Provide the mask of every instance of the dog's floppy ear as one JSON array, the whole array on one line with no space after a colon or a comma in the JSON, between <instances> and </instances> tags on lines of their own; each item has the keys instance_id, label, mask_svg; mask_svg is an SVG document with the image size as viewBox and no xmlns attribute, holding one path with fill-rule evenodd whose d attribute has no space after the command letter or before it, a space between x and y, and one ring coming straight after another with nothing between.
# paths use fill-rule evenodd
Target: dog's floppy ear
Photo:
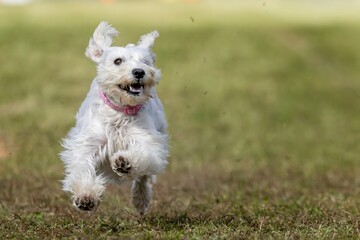
<instances>
[{"instance_id":1,"label":"dog's floppy ear","mask_svg":"<svg viewBox=\"0 0 360 240\"><path fill-rule=\"evenodd\" d=\"M152 48L154 44L156 38L159 37L159 33L157 31L153 31L140 37L140 39L137 44L139 47L146 48Z\"/></svg>"},{"instance_id":2,"label":"dog's floppy ear","mask_svg":"<svg viewBox=\"0 0 360 240\"><path fill-rule=\"evenodd\" d=\"M118 31L112 27L106 22L101 22L98 26L94 32L92 37L90 39L89 44L86 50L85 55L94 61L94 62L99 63L105 49L111 46L112 42L112 38L118 35Z\"/></svg>"}]
</instances>

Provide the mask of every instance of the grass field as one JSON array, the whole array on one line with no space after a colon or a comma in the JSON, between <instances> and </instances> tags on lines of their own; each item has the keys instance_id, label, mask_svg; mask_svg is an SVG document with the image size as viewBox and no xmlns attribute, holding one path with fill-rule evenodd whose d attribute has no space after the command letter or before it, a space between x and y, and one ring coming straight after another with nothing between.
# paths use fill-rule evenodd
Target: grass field
<instances>
[{"instance_id":1,"label":"grass field","mask_svg":"<svg viewBox=\"0 0 360 240\"><path fill-rule=\"evenodd\" d=\"M215 1L191 5L126 1L122 4L106 6L93 3L52 3L13 7L0 6L0 239L75 238L88 239L151 238L182 239L268 239L351 239L360 237L360 44L360 4L336 5L334 0L324 8L319 5L278 2L230 3L221 5ZM156 44L157 64L163 71L163 78L158 90L167 114L171 139L170 166L158 179L150 212L143 219L138 218L130 202L129 185L109 187L96 214L80 213L71 206L70 197L62 192L60 181L63 177L63 167L57 155L61 149L59 143L74 123L74 116L84 97L95 74L95 65L83 55L90 36L100 20L107 20L121 31L117 44L136 42L139 35L158 28L161 35Z\"/></svg>"}]
</instances>

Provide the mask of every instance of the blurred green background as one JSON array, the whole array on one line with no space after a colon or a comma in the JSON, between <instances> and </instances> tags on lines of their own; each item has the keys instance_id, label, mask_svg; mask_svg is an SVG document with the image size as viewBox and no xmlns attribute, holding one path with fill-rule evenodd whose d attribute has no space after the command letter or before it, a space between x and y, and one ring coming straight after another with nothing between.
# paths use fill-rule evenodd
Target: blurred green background
<instances>
[{"instance_id":1,"label":"blurred green background","mask_svg":"<svg viewBox=\"0 0 360 240\"><path fill-rule=\"evenodd\" d=\"M9 4L10 0L1 0L0 8L0 238L60 238L64 237L97 238L194 238L340 238L359 238L360 128L360 1L269 1L265 0L243 1L187 0L137 1L33 1L21 4ZM103 20L110 22L120 33L114 45L124 45L130 42L136 42L141 35L156 29L161 33L153 49L157 55L157 66L162 69L163 78L157 89L168 117L171 140L170 166L159 178L150 212L143 220L137 218L129 200L129 186L118 187L110 186L96 215L82 214L72 208L69 196L62 192L60 181L63 177L63 167L57 155L62 150L59 143L75 122L74 116L84 98L95 75L95 65L83 55L89 39L98 23Z\"/></svg>"}]
</instances>

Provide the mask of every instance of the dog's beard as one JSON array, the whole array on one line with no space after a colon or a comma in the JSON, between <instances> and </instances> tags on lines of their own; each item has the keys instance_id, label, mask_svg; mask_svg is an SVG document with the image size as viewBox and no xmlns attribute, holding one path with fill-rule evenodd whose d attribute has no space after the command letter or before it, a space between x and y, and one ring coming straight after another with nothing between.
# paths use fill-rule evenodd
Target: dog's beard
<instances>
[{"instance_id":1,"label":"dog's beard","mask_svg":"<svg viewBox=\"0 0 360 240\"><path fill-rule=\"evenodd\" d=\"M128 105L133 106L145 103L148 99L152 97L151 94L151 87L147 85L144 85L140 92L137 94L133 94L129 91L125 90L121 88L117 85L115 85L109 88L109 92L110 98L111 98L122 105ZM127 86L125 87L130 89L130 85L125 85Z\"/></svg>"},{"instance_id":2,"label":"dog's beard","mask_svg":"<svg viewBox=\"0 0 360 240\"><path fill-rule=\"evenodd\" d=\"M108 79L105 81L98 81L100 89L105 92L111 100L120 105L127 106L125 105L133 106L145 103L147 101L151 98L151 90L156 84L154 79L147 78L139 82L135 81L132 79L126 79L122 78L122 79L114 81Z\"/></svg>"},{"instance_id":3,"label":"dog's beard","mask_svg":"<svg viewBox=\"0 0 360 240\"><path fill-rule=\"evenodd\" d=\"M100 88L113 102L123 106L128 105L133 106L145 103L147 101L152 97L151 95L152 89L157 83L156 79L159 78L159 74L156 74L156 71L147 69L145 77L139 81L134 78L131 74L124 72L120 73L122 74L107 71L102 73L98 75L97 80Z\"/></svg>"}]
</instances>

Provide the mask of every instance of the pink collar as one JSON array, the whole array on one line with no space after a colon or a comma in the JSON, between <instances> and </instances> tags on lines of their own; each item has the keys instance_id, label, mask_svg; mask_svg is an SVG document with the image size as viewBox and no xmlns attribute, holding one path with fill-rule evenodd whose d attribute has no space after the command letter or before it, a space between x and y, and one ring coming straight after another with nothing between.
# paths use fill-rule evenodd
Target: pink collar
<instances>
[{"instance_id":1,"label":"pink collar","mask_svg":"<svg viewBox=\"0 0 360 240\"><path fill-rule=\"evenodd\" d=\"M127 106L121 107L123 106L118 106L114 105L106 95L105 93L99 90L99 96L103 101L105 104L111 108L116 111L121 112L129 116L137 115L140 110L141 110L142 106L141 104L133 106Z\"/></svg>"}]
</instances>

